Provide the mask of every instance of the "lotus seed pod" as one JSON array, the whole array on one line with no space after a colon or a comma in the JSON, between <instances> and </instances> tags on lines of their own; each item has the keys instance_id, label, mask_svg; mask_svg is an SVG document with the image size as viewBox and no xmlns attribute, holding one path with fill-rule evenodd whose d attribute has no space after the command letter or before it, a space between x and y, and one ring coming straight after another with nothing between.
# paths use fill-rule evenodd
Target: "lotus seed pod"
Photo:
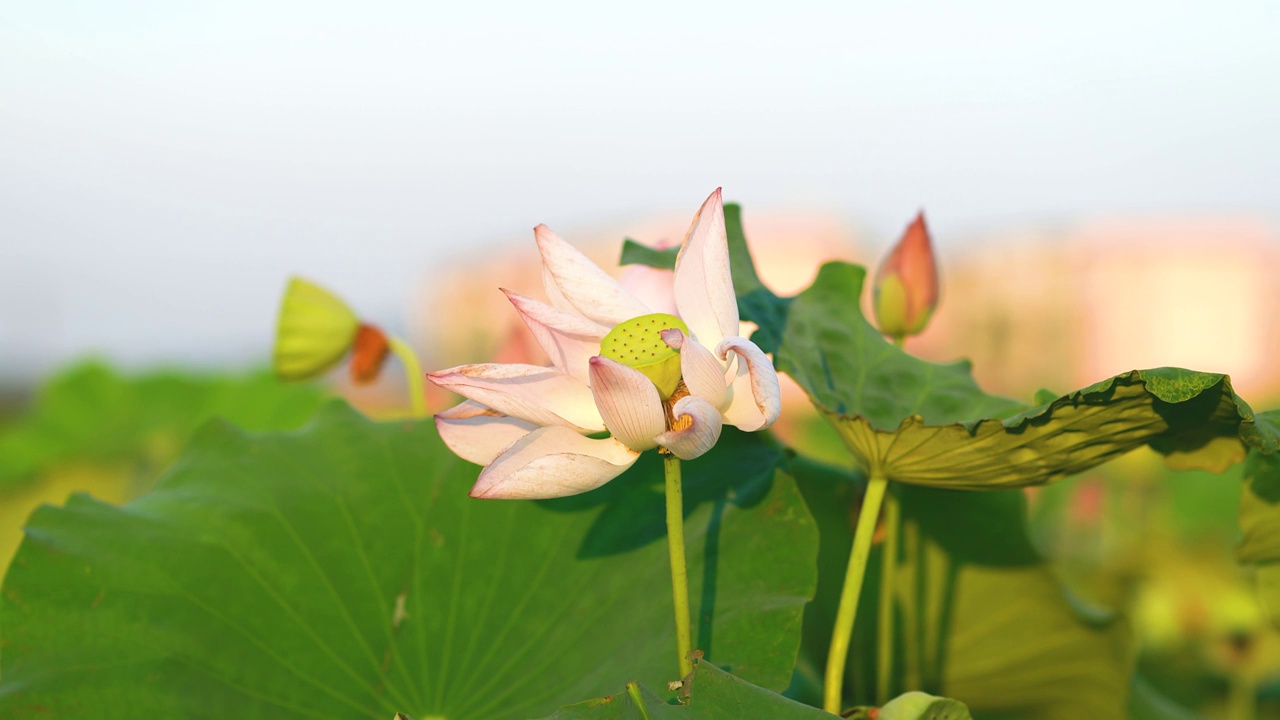
<instances>
[{"instance_id":1,"label":"lotus seed pod","mask_svg":"<svg viewBox=\"0 0 1280 720\"><path fill-rule=\"evenodd\" d=\"M675 328L688 335L689 331L685 323L675 316L663 313L655 313L634 318L617 325L601 341L601 355L622 364L638 370L652 381L664 400L670 397L677 387L681 378L680 353L668 346L661 337L661 331Z\"/></svg>"}]
</instances>

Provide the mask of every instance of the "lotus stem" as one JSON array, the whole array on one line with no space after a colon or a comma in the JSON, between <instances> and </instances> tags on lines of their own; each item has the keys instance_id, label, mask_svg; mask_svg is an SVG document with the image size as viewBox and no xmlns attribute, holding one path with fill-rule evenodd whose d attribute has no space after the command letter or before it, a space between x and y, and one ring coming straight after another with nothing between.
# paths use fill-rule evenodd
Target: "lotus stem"
<instances>
[{"instance_id":1,"label":"lotus stem","mask_svg":"<svg viewBox=\"0 0 1280 720\"><path fill-rule=\"evenodd\" d=\"M837 613L825 672L824 689L824 710L839 716L842 706L843 678L856 617L857 608L877 520L887 485L887 478L877 469L872 472L862 503Z\"/></svg>"},{"instance_id":2,"label":"lotus stem","mask_svg":"<svg viewBox=\"0 0 1280 720\"><path fill-rule=\"evenodd\" d=\"M882 547L877 630L877 704L882 704L890 699L894 649L894 617L895 595L894 589L898 551L898 535L901 522L900 505L897 499L891 492L884 498L886 535Z\"/></svg>"},{"instance_id":3,"label":"lotus stem","mask_svg":"<svg viewBox=\"0 0 1280 720\"><path fill-rule=\"evenodd\" d=\"M683 504L680 460L672 454L664 454L666 502L666 515L674 608L679 672L681 679L693 671L691 655L692 649L690 611L683 520Z\"/></svg>"},{"instance_id":4,"label":"lotus stem","mask_svg":"<svg viewBox=\"0 0 1280 720\"><path fill-rule=\"evenodd\" d=\"M420 419L427 416L422 370L417 356L410 346L396 336L388 335L388 345L390 349L398 358L404 368L411 402L413 417Z\"/></svg>"},{"instance_id":5,"label":"lotus stem","mask_svg":"<svg viewBox=\"0 0 1280 720\"><path fill-rule=\"evenodd\" d=\"M903 587L902 600L902 616L903 634L905 638L904 649L904 690L922 690L922 679L920 621L918 599L923 583L923 557L921 553L919 527L917 521L909 520L903 524L903 553L908 565L907 581Z\"/></svg>"}]
</instances>

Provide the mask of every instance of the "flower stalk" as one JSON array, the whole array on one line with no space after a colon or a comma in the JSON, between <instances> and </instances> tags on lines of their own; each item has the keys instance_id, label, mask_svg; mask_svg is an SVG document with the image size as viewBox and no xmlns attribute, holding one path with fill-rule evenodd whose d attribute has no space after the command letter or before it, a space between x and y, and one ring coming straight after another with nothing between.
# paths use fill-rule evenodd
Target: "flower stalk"
<instances>
[{"instance_id":1,"label":"flower stalk","mask_svg":"<svg viewBox=\"0 0 1280 720\"><path fill-rule=\"evenodd\" d=\"M675 455L663 454L669 553L671 570L679 672L682 679L692 671L692 642L688 585L683 522L683 500L680 461Z\"/></svg>"},{"instance_id":2,"label":"flower stalk","mask_svg":"<svg viewBox=\"0 0 1280 720\"><path fill-rule=\"evenodd\" d=\"M894 655L895 583L897 564L899 531L901 523L900 503L892 493L888 493L884 501L885 509L885 537L882 549L877 631L877 703L885 703L891 699L891 682Z\"/></svg>"},{"instance_id":3,"label":"flower stalk","mask_svg":"<svg viewBox=\"0 0 1280 720\"><path fill-rule=\"evenodd\" d=\"M407 390L410 396L412 416L416 419L424 418L427 414L425 399L424 376L416 354L408 344L393 335L387 335L387 342L390 350L400 360L405 372L407 384Z\"/></svg>"},{"instance_id":4,"label":"flower stalk","mask_svg":"<svg viewBox=\"0 0 1280 720\"><path fill-rule=\"evenodd\" d=\"M875 529L887 485L887 479L877 467L872 473L864 495L837 612L824 678L824 710L836 715L840 714L842 707L843 679L860 596Z\"/></svg>"},{"instance_id":5,"label":"flower stalk","mask_svg":"<svg viewBox=\"0 0 1280 720\"><path fill-rule=\"evenodd\" d=\"M923 556L921 550L919 524L913 520L907 520L902 527L902 537L903 552L908 568L902 594L902 623L904 640L904 684L906 689L922 689L922 677L920 621L918 597L923 586Z\"/></svg>"}]
</instances>

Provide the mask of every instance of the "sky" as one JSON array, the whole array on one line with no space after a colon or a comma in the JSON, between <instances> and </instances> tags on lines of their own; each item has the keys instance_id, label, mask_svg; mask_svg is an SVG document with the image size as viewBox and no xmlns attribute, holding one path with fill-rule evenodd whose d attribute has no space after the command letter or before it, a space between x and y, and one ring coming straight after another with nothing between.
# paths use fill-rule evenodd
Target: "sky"
<instances>
[{"instance_id":1,"label":"sky","mask_svg":"<svg viewBox=\"0 0 1280 720\"><path fill-rule=\"evenodd\" d=\"M838 213L887 244L918 208L927 207L935 237L962 244L990 230L1140 214L1198 213L1257 216L1280 226L1280 9L1276 2L870 3L565 3L81 2L16 0L0 15L0 382L30 382L73 358L97 352L130 367L179 362L204 366L265 362L284 280L296 272L322 281L372 316L404 319L415 288L448 271L458 258L530 241L532 226L546 222L567 237L660 213L690 213L717 186L752 213L780 209Z\"/></svg>"}]
</instances>

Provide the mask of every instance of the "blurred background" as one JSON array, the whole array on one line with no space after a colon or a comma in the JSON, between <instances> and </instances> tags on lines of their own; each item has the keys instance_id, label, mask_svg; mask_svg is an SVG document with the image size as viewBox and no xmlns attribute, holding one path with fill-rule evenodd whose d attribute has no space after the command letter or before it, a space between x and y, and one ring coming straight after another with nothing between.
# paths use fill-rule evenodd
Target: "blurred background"
<instances>
[{"instance_id":1,"label":"blurred background","mask_svg":"<svg viewBox=\"0 0 1280 720\"><path fill-rule=\"evenodd\" d=\"M1280 404L1280 132L1280 4L1272 2L1173 3L819 3L779 6L647 3L643 12L595 4L275 3L46 2L11 2L0 21L0 481L0 569L12 553L29 509L79 488L116 502L146 490L200 419L257 398L261 407L237 420L249 426L305 417L317 398L275 395L268 377L243 373L268 365L281 294L290 275L300 274L336 291L364 317L408 338L429 369L533 352L498 286L539 295L531 227L543 222L611 268L623 237L678 244L696 207L715 186L743 206L747 233L765 281L784 294L803 289L823 260L840 257L873 267L919 209L925 209L942 269L942 302L929 330L906 347L931 360L971 359L983 387L1027 401L1040 387L1063 393L1130 369L1167 365L1230 373L1237 391L1260 409ZM1233 559L1240 474L1169 473L1150 452L1031 494L1035 539L1086 597L1129 610L1143 642L1143 671L1163 693L1212 715L1232 678L1245 674L1280 699L1280 646ZM350 388L341 369L330 380L366 411L395 413L405 397L397 370L370 387ZM790 438L837 463L845 456L822 425L803 420L804 400L792 393ZM49 434L76 438L74 453L46 443Z\"/></svg>"},{"instance_id":2,"label":"blurred background","mask_svg":"<svg viewBox=\"0 0 1280 720\"><path fill-rule=\"evenodd\" d=\"M968 316L979 309L960 293L1051 278L1054 291L1079 293L1050 301L1065 316L1097 320L1098 343L1115 333L1106 322L1136 312L1149 313L1153 336L1219 312L1205 302L1240 309L1239 328L1267 310L1253 280L1201 292L1168 315L1144 293L1163 287L1161 261L1196 270L1210 264L1223 279L1274 257L1280 214L1280 7L1267 1L1200 4L1078 2L1067 6L1018 3L791 4L785 10L747 4L649 4L642 13L589 4L344 3L262 2L89 4L54 0L10 4L0 21L0 380L12 393L71 358L93 351L132 369L173 361L208 367L262 363L286 276L297 272L336 288L358 308L428 345L440 311L422 303L433 284L457 275L459 261L529 244L532 226L543 221L577 243L608 242L653 228L677 239L700 200L717 185L745 207L749 224L780 218L768 234L753 225L755 244L809 242L870 261L925 207L943 260L950 311ZM1096 294L1114 264L1142 264L1152 280L1132 297ZM1246 347L1183 338L1226 371ZM977 319L999 333L1009 319ZM1086 298L1097 307L1062 306Z\"/></svg>"}]
</instances>

